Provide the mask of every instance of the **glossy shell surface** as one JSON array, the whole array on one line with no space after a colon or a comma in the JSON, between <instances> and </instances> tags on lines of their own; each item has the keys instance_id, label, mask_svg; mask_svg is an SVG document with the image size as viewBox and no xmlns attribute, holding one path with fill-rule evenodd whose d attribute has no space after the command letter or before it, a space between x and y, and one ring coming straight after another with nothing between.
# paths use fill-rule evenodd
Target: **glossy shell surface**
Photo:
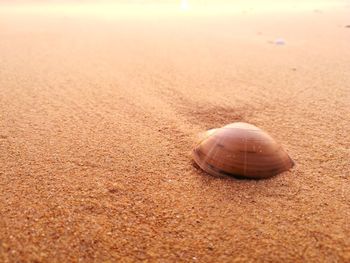
<instances>
[{"instance_id":1,"label":"glossy shell surface","mask_svg":"<svg viewBox=\"0 0 350 263\"><path fill-rule=\"evenodd\" d=\"M255 126L247 123L238 122L230 124L218 129L213 129L206 132L200 141L195 147L193 151L193 159L202 169L210 174L219 176L224 175L231 175L249 178L266 178L288 170L293 167L294 163L287 153L283 149L272 137L262 130Z\"/></svg>"}]
</instances>

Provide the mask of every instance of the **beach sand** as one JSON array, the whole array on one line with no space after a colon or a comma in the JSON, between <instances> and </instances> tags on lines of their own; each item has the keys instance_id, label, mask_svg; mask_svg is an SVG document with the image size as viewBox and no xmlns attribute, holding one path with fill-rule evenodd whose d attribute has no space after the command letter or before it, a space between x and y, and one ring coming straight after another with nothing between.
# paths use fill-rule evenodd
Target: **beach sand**
<instances>
[{"instance_id":1,"label":"beach sand","mask_svg":"<svg viewBox=\"0 0 350 263\"><path fill-rule=\"evenodd\" d=\"M301 10L260 12L250 9L220 14L182 12L166 15L161 12L152 15L94 16L89 13L52 12L0 9L0 134L0 262L106 262L110 261L209 262L350 262L350 53L349 4L319 8L311 6ZM215 178L195 167L191 159L191 150L200 132L236 121L249 122L263 129L280 142L297 164L292 170L266 180L239 180L231 177ZM283 39L285 45L275 45L275 39Z\"/></svg>"}]
</instances>

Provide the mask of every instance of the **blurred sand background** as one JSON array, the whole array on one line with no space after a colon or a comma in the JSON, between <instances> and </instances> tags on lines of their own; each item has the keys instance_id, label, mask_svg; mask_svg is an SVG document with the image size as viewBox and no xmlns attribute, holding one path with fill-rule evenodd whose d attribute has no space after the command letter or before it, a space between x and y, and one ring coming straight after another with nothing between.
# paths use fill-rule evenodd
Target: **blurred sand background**
<instances>
[{"instance_id":1,"label":"blurred sand background","mask_svg":"<svg viewBox=\"0 0 350 263\"><path fill-rule=\"evenodd\" d=\"M53 1L49 4L18 1L9 3L0 2L0 262L99 262L103 261L216 262L350 262L350 57L350 4L346 1L303 1L227 2L201 1L185 3L170 1L160 3L154 2L72 3ZM270 179L261 181L211 177L192 165L190 153L198 132L235 121L249 122L267 131L282 144L297 164L292 170ZM273 42L280 37L286 42L278 46Z\"/></svg>"}]
</instances>

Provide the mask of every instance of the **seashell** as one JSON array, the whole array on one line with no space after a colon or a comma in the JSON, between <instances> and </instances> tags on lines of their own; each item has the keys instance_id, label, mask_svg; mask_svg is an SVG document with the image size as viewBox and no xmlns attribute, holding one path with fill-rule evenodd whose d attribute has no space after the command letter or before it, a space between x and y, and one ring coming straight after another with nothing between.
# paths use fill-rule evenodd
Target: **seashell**
<instances>
[{"instance_id":1,"label":"seashell","mask_svg":"<svg viewBox=\"0 0 350 263\"><path fill-rule=\"evenodd\" d=\"M277 45L285 45L286 43L286 41L282 38L277 38L276 40L275 38L274 44Z\"/></svg>"},{"instance_id":2,"label":"seashell","mask_svg":"<svg viewBox=\"0 0 350 263\"><path fill-rule=\"evenodd\" d=\"M294 166L294 162L278 143L272 137L262 130L255 126L247 123L238 122L230 124L218 129L209 130L204 134L199 142L195 147L193 151L193 158L200 168L210 174L218 176L227 175L241 176L248 178L266 178L288 170Z\"/></svg>"}]
</instances>

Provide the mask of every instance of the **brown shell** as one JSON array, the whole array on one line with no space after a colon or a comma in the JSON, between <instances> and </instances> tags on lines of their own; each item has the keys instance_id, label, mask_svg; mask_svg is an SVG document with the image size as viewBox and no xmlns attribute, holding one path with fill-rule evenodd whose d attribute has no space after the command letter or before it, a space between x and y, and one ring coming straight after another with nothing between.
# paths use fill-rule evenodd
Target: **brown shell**
<instances>
[{"instance_id":1,"label":"brown shell","mask_svg":"<svg viewBox=\"0 0 350 263\"><path fill-rule=\"evenodd\" d=\"M295 164L290 157L274 139L265 132L253 125L247 123L237 122L225 126L221 128L207 131L193 150L193 159L203 170L213 175L232 175L241 176L249 178L266 178L288 170Z\"/></svg>"}]
</instances>

